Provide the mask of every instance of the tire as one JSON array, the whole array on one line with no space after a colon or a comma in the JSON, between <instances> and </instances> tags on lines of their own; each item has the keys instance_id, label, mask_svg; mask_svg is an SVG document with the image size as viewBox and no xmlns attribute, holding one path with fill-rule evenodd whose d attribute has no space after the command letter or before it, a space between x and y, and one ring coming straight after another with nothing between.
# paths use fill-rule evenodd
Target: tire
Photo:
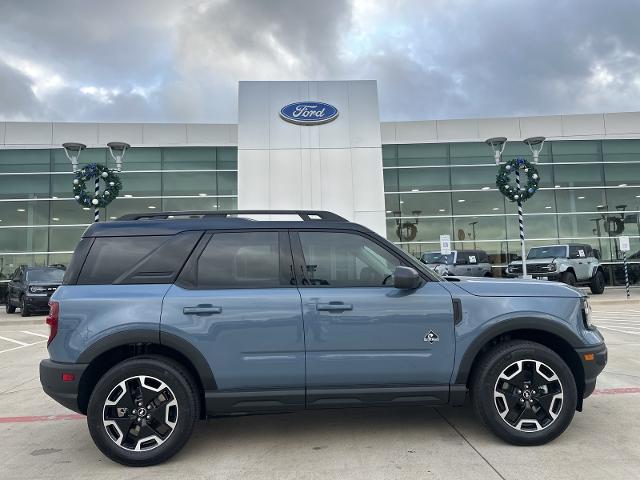
<instances>
[{"instance_id":1,"label":"tire","mask_svg":"<svg viewBox=\"0 0 640 480\"><path fill-rule=\"evenodd\" d=\"M558 437L571 423L577 406L577 389L574 377L570 369L558 354L546 347L535 342L515 340L499 344L482 357L472 380L471 391L472 404L478 418L496 435L509 443L516 445L537 445L544 444ZM533 372L533 382L528 386L525 379Z\"/></svg>"},{"instance_id":2,"label":"tire","mask_svg":"<svg viewBox=\"0 0 640 480\"><path fill-rule=\"evenodd\" d=\"M590 289L593 294L602 294L605 289L605 278L603 273L601 270L597 270L595 275L593 277L590 282Z\"/></svg>"},{"instance_id":3,"label":"tire","mask_svg":"<svg viewBox=\"0 0 640 480\"><path fill-rule=\"evenodd\" d=\"M29 317L31 314L30 310L28 306L24 297L24 295L21 299L20 307L21 311L21 316L24 317Z\"/></svg>"},{"instance_id":4,"label":"tire","mask_svg":"<svg viewBox=\"0 0 640 480\"><path fill-rule=\"evenodd\" d=\"M563 272L560 276L560 280L561 282L571 286L575 286L577 282L575 274L573 272L567 271L568 272Z\"/></svg>"},{"instance_id":5,"label":"tire","mask_svg":"<svg viewBox=\"0 0 640 480\"><path fill-rule=\"evenodd\" d=\"M162 463L180 451L189 439L200 410L200 397L194 379L181 365L166 357L152 355L128 359L116 365L100 378L90 397L87 414L87 423L92 438L99 449L108 457L114 461L127 466L148 466ZM132 392L140 392L144 395L141 409L134 402ZM149 407L152 401L160 402L159 408ZM140 441L154 435L155 439Z\"/></svg>"},{"instance_id":6,"label":"tire","mask_svg":"<svg viewBox=\"0 0 640 480\"><path fill-rule=\"evenodd\" d=\"M5 305L5 310L7 314L11 314L15 313L16 309L16 307L11 304L9 296L7 294Z\"/></svg>"}]
</instances>

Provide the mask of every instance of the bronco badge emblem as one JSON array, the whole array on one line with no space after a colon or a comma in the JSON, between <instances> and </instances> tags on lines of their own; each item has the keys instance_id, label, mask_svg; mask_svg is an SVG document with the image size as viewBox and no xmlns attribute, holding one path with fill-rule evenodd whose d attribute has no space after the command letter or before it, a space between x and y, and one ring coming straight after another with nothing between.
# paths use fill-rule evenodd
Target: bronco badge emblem
<instances>
[{"instance_id":1,"label":"bronco badge emblem","mask_svg":"<svg viewBox=\"0 0 640 480\"><path fill-rule=\"evenodd\" d=\"M428 343L432 344L439 341L439 338L437 334L432 330L431 330L425 335L424 340L426 342L430 342Z\"/></svg>"}]
</instances>

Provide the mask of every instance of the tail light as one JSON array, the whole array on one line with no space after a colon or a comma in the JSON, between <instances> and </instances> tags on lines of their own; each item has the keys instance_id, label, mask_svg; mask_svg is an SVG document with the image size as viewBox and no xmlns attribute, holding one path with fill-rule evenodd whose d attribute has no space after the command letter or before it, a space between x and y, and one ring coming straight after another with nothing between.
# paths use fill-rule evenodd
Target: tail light
<instances>
[{"instance_id":1,"label":"tail light","mask_svg":"<svg viewBox=\"0 0 640 480\"><path fill-rule=\"evenodd\" d=\"M50 309L45 321L47 325L49 325L50 330L49 333L49 337L47 341L47 346L49 345L56 335L58 330L59 304L58 302L54 301L50 301L49 304Z\"/></svg>"}]
</instances>

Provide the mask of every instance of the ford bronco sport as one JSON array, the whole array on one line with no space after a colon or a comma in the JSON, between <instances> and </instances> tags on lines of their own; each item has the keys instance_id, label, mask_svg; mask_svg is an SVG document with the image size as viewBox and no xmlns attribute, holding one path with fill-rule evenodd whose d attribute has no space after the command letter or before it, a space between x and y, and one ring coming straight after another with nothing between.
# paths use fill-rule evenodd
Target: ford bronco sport
<instances>
[{"instance_id":1,"label":"ford bronco sport","mask_svg":"<svg viewBox=\"0 0 640 480\"><path fill-rule=\"evenodd\" d=\"M571 286L588 285L593 294L603 294L605 287L605 276L596 254L589 244L566 244L564 245L557 245L534 247L530 249L526 259L527 271L534 278L560 281ZM507 273L511 276L522 275L522 265L520 261L510 263Z\"/></svg>"},{"instance_id":2,"label":"ford bronco sport","mask_svg":"<svg viewBox=\"0 0 640 480\"><path fill-rule=\"evenodd\" d=\"M556 283L473 278L444 280L411 256L368 229L325 211L298 211L240 212L182 212L133 215L89 226L77 246L62 284L50 300L48 356L40 365L40 379L45 392L66 407L86 415L89 431L97 447L112 460L135 467L160 463L178 452L188 439L197 419L211 416L340 407L462 404L469 393L477 416L492 432L512 444L535 445L550 441L562 433L595 387L596 378L606 364L607 350L600 332L592 325L588 300L581 291ZM261 214L264 222L246 218Z\"/></svg>"}]
</instances>

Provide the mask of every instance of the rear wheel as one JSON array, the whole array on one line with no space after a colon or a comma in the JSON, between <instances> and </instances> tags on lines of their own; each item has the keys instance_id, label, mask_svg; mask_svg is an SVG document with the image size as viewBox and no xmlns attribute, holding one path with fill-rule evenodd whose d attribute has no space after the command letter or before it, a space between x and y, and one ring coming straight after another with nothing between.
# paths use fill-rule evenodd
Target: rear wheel
<instances>
[{"instance_id":1,"label":"rear wheel","mask_svg":"<svg viewBox=\"0 0 640 480\"><path fill-rule=\"evenodd\" d=\"M605 280L603 272L600 270L598 270L591 280L590 285L590 289L593 294L603 294L605 287Z\"/></svg>"},{"instance_id":2,"label":"rear wheel","mask_svg":"<svg viewBox=\"0 0 640 480\"><path fill-rule=\"evenodd\" d=\"M493 433L510 443L518 445L537 445L547 443L561 434L571 422L577 405L577 390L574 377L570 369L556 353L544 346L533 342L514 340L499 345L485 355L478 367L472 383L472 399L475 412L480 419Z\"/></svg>"},{"instance_id":3,"label":"rear wheel","mask_svg":"<svg viewBox=\"0 0 640 480\"><path fill-rule=\"evenodd\" d=\"M20 307L21 311L21 316L24 317L29 317L31 314L29 307L24 296L21 299Z\"/></svg>"},{"instance_id":4,"label":"rear wheel","mask_svg":"<svg viewBox=\"0 0 640 480\"><path fill-rule=\"evenodd\" d=\"M6 313L11 314L15 313L16 307L11 304L9 295L7 295L5 303L5 309Z\"/></svg>"},{"instance_id":5,"label":"rear wheel","mask_svg":"<svg viewBox=\"0 0 640 480\"><path fill-rule=\"evenodd\" d=\"M560 280L561 282L571 286L575 286L577 282L575 274L573 272L567 271L568 272L563 272L560 276Z\"/></svg>"},{"instance_id":6,"label":"rear wheel","mask_svg":"<svg viewBox=\"0 0 640 480\"><path fill-rule=\"evenodd\" d=\"M87 415L89 431L96 445L106 456L119 463L130 466L147 466L161 463L176 454L184 445L190 436L199 413L199 396L192 376L178 364L170 359L159 356L149 356L126 360L113 367L98 382L90 397Z\"/></svg>"}]
</instances>

